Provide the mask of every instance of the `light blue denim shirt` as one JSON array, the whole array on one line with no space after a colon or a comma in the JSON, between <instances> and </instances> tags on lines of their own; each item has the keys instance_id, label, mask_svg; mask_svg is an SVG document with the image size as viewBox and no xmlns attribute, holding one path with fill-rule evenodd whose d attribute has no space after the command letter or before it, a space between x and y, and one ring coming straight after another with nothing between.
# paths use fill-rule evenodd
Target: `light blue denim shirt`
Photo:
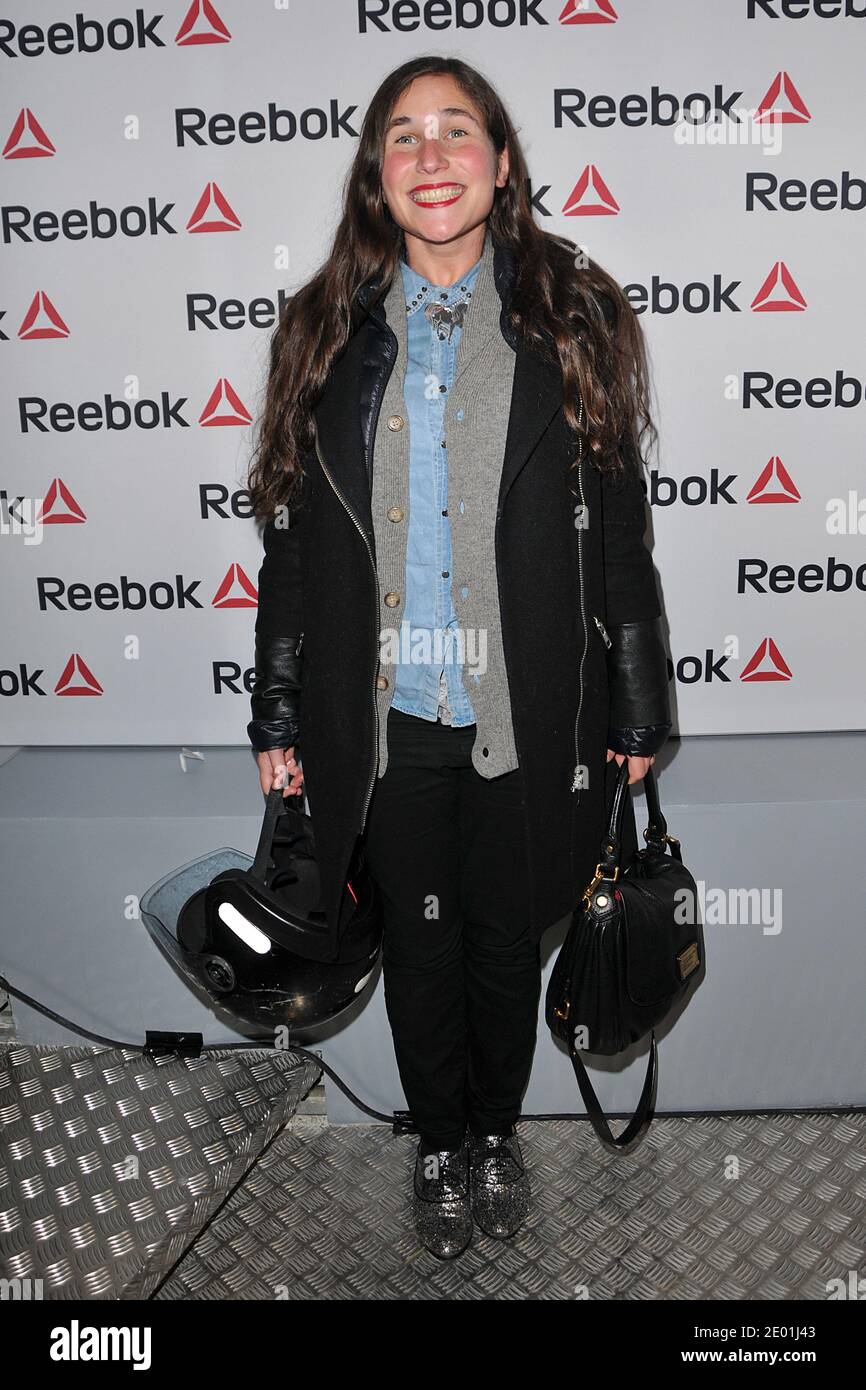
<instances>
[{"instance_id":1,"label":"light blue denim shirt","mask_svg":"<svg viewBox=\"0 0 866 1390\"><path fill-rule=\"evenodd\" d=\"M408 714L436 721L444 695L444 722L463 727L474 722L476 717L462 683L456 615L451 592L451 539L448 506L447 451L443 425L447 393L452 388L461 329L458 321L444 329L442 338L424 313L426 303L458 304L465 299L468 312L481 258L450 288L433 285L400 260L407 305L407 366L403 392L410 425L409 508L410 513L406 557L405 603L392 705Z\"/></svg>"}]
</instances>

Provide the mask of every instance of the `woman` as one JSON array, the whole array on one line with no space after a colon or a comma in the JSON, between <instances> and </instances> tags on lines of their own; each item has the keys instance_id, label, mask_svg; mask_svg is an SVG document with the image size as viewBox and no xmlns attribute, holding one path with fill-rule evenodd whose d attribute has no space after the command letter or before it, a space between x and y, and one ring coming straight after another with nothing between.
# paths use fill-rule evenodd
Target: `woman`
<instances>
[{"instance_id":1,"label":"woman","mask_svg":"<svg viewBox=\"0 0 866 1390\"><path fill-rule=\"evenodd\" d=\"M533 1054L540 989L540 937L570 911L594 871L617 766L628 756L630 783L642 777L670 730L666 662L638 468L640 433L648 427L645 353L636 319L615 280L532 222L525 162L504 105L481 75L456 58L423 57L404 64L382 82L367 111L332 250L321 271L290 300L273 338L266 404L249 484L256 514L266 519L256 627L256 672L249 729L264 792L285 776L287 795L308 795L330 924L336 923L352 856L360 844L384 902L384 993L401 1079L418 1133L412 1203L418 1236L431 1252L448 1259L467 1247L474 1219L491 1236L512 1236L528 1213L529 1185L515 1128ZM637 847L631 807L624 821L627 844Z\"/></svg>"}]
</instances>

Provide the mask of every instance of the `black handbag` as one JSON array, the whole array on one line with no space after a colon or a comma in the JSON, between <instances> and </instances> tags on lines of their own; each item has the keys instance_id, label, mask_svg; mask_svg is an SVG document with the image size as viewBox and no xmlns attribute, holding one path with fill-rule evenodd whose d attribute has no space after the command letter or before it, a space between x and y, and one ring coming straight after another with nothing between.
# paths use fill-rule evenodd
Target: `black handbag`
<instances>
[{"instance_id":1,"label":"black handbag","mask_svg":"<svg viewBox=\"0 0 866 1390\"><path fill-rule=\"evenodd\" d=\"M623 759L615 788L608 829L593 878L584 891L556 961L546 992L546 1020L553 1033L566 1043L589 1118L605 1147L620 1151L633 1143L651 1123L657 1080L656 1026L667 1016L688 989L705 956L696 882L682 861L680 841L667 833L651 764L644 777L649 819L644 835L646 844L624 868L620 863L623 808L629 795L627 758ZM615 1138L602 1110L577 1049L600 1055L616 1055L648 1034L652 1033L647 1070L638 1108L621 1134Z\"/></svg>"}]
</instances>

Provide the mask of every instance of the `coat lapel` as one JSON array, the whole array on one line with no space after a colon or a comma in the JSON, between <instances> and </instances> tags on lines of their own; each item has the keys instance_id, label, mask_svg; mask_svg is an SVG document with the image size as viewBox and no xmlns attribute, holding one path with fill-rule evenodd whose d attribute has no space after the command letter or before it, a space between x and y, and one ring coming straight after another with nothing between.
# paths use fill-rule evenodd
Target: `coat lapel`
<instances>
[{"instance_id":1,"label":"coat lapel","mask_svg":"<svg viewBox=\"0 0 866 1390\"><path fill-rule=\"evenodd\" d=\"M506 494L530 456L541 436L562 404L563 397L561 375L558 365L545 360L536 352L521 343L517 348L510 416L503 463L499 503L501 508L504 504Z\"/></svg>"},{"instance_id":2,"label":"coat lapel","mask_svg":"<svg viewBox=\"0 0 866 1390\"><path fill-rule=\"evenodd\" d=\"M319 449L327 476L359 523L372 546L373 542L373 529L369 482L366 465L367 452L362 431L368 422L361 407L361 370L364 350L371 351L367 331L363 328L353 336L331 373L323 395L313 411Z\"/></svg>"}]
</instances>

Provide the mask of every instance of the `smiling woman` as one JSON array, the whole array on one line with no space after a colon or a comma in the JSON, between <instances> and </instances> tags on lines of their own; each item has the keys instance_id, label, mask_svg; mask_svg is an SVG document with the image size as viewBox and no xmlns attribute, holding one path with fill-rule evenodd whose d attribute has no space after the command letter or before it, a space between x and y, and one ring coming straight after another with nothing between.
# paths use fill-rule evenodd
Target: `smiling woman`
<instances>
[{"instance_id":1,"label":"smiling woman","mask_svg":"<svg viewBox=\"0 0 866 1390\"><path fill-rule=\"evenodd\" d=\"M493 189L506 185L509 167L507 146L498 155L478 115L461 103L465 100L453 76L429 75L417 78L399 99L397 112L388 123L382 169L383 198L394 219L402 226L412 267L442 285L453 284L460 274L460 263L477 250L471 265L480 255L486 219L491 209Z\"/></svg>"},{"instance_id":2,"label":"smiling woman","mask_svg":"<svg viewBox=\"0 0 866 1390\"><path fill-rule=\"evenodd\" d=\"M643 776L670 729L666 661L639 474L639 437L648 427L645 350L637 320L612 276L533 222L525 161L503 102L482 75L456 58L418 58L387 75L371 101L346 183L344 213L323 268L289 299L272 341L266 404L249 484L256 513L266 520L256 628L256 674L248 729L265 793L278 778L309 799L328 921L336 928L356 854L363 858L382 896L385 998L401 1080L419 1140L411 1194L416 1230L427 1249L446 1259L466 1248L474 1221L491 1236L510 1237L528 1214L530 1190L515 1126L532 1059L540 992L540 937L571 910L592 874L615 788L614 765L628 758L631 782ZM623 819L624 848L637 847L631 802Z\"/></svg>"}]
</instances>

